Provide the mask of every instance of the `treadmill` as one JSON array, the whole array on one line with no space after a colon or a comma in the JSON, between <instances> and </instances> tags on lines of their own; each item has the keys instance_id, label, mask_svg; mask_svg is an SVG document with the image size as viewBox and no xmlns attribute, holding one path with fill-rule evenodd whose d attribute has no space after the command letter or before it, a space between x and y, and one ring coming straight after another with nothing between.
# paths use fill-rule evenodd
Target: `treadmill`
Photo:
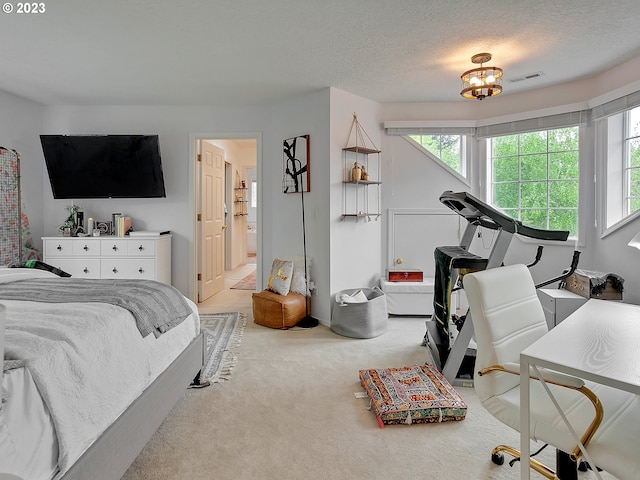
<instances>
[{"instance_id":1,"label":"treadmill","mask_svg":"<svg viewBox=\"0 0 640 480\"><path fill-rule=\"evenodd\" d=\"M440 202L466 219L468 223L458 246L443 246L435 248L436 270L434 288L434 313L427 326L423 344L429 348L435 364L452 385L473 387L473 370L475 362L475 350L469 347L474 333L470 312L456 324L458 333L454 341L450 326L451 315L449 308L451 292L462 287L456 287L461 273L498 267L502 265L513 235L517 234L538 240L553 241L566 241L569 235L568 231L545 230L527 226L497 210L466 192L445 191L439 198ZM468 250L479 226L496 231L495 240L488 258L483 258L472 253ZM461 372L462 363L471 364L470 378L465 372ZM539 247L536 259L532 266L540 259L543 247Z\"/></svg>"}]
</instances>

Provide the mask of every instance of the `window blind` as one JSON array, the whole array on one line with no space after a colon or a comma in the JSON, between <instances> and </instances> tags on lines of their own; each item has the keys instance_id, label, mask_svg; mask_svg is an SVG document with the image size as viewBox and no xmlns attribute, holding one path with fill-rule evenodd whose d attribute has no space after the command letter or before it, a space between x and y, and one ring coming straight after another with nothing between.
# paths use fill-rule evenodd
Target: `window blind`
<instances>
[{"instance_id":1,"label":"window blind","mask_svg":"<svg viewBox=\"0 0 640 480\"><path fill-rule=\"evenodd\" d=\"M409 135L475 135L475 127L385 127L385 133L388 135L404 136Z\"/></svg>"},{"instance_id":2,"label":"window blind","mask_svg":"<svg viewBox=\"0 0 640 480\"><path fill-rule=\"evenodd\" d=\"M479 138L487 138L515 134L568 127L577 126L587 126L590 119L590 110L577 111L547 116L483 126L476 128L476 136Z\"/></svg>"},{"instance_id":3,"label":"window blind","mask_svg":"<svg viewBox=\"0 0 640 480\"><path fill-rule=\"evenodd\" d=\"M604 118L624 111L636 107L640 105L640 91L635 92L619 98L594 107L592 109L592 115L594 120Z\"/></svg>"}]
</instances>

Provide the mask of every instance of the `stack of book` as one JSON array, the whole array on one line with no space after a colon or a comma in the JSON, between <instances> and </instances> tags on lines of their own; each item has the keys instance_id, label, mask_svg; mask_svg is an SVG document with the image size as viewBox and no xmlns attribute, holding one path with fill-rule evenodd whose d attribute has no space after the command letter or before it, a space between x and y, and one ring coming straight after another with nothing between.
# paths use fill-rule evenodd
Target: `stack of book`
<instances>
[{"instance_id":1,"label":"stack of book","mask_svg":"<svg viewBox=\"0 0 640 480\"><path fill-rule=\"evenodd\" d=\"M132 227L132 221L131 217L117 213L113 215L113 234L120 237L123 237L128 234Z\"/></svg>"}]
</instances>

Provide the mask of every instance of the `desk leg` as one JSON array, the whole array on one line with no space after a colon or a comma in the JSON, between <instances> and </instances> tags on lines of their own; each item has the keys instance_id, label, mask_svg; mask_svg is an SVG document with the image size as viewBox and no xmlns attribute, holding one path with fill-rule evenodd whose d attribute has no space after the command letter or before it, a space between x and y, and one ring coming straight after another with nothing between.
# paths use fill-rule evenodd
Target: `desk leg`
<instances>
[{"instance_id":1,"label":"desk leg","mask_svg":"<svg viewBox=\"0 0 640 480\"><path fill-rule=\"evenodd\" d=\"M521 480L530 480L530 386L529 363L521 357L520 362L520 444L521 457L520 461L521 469Z\"/></svg>"}]
</instances>

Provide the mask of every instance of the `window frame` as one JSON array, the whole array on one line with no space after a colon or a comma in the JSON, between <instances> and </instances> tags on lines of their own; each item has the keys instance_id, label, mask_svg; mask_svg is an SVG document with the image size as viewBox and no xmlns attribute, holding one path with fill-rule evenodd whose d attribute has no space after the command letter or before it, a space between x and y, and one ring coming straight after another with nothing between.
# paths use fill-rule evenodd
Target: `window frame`
<instances>
[{"instance_id":1,"label":"window frame","mask_svg":"<svg viewBox=\"0 0 640 480\"><path fill-rule=\"evenodd\" d=\"M599 224L600 238L604 238L631 222L640 217L640 209L630 213L627 203L627 187L626 168L628 160L628 154L626 150L626 144L628 128L628 112L640 106L636 105L617 110L596 120L595 124L596 150L595 148L596 162L599 167L596 173L596 181L599 197L603 199L602 206L596 210L597 223Z\"/></svg>"},{"instance_id":2,"label":"window frame","mask_svg":"<svg viewBox=\"0 0 640 480\"><path fill-rule=\"evenodd\" d=\"M580 230L580 216L581 208L580 204L581 166L581 153L580 148L581 130L579 125L573 126L569 125L564 127L546 128L521 132L515 132L491 137L486 145L487 165L487 179L486 194L490 204L497 208L495 196L495 184L515 183L518 187L518 204L516 208L507 210L514 210L518 213L516 219L521 220L523 212L534 210L545 210L547 225L539 228L550 229L549 223L551 211L558 210L550 205L550 187L553 183L565 181L576 181L578 201L575 210L576 221L575 233L570 235L570 239L578 239ZM574 178L565 177L556 179L550 177L549 164L551 156L555 153L565 152L550 150L551 132L566 128L577 128L578 146L576 150L567 150L571 152L575 151L578 156L578 175ZM510 182L494 182L494 175L495 171L494 164L495 159L501 157L494 157L493 152L494 139L505 137L517 137L517 159L518 179ZM520 186L529 183L544 183L546 195L543 206L533 208L523 206ZM540 156L546 157L546 177L535 180L523 179L521 175L523 162L527 157ZM522 135L545 132L545 144L544 151L533 153L525 153L521 151L522 143ZM504 212L510 216L509 212Z\"/></svg>"},{"instance_id":3,"label":"window frame","mask_svg":"<svg viewBox=\"0 0 640 480\"><path fill-rule=\"evenodd\" d=\"M636 134L631 134L631 115L634 110L640 116L640 107L634 107L628 109L623 112L623 148L622 152L623 156L623 196L624 194L622 217L623 219L640 211L640 208L632 211L630 207L632 199L631 190L631 172L635 170L640 172L640 166L631 166L630 145L633 140L640 140L640 132Z\"/></svg>"},{"instance_id":4,"label":"window frame","mask_svg":"<svg viewBox=\"0 0 640 480\"><path fill-rule=\"evenodd\" d=\"M471 145L473 142L469 139L469 135L461 133L438 134L438 133L409 133L402 135L402 138L419 151L429 159L454 176L466 185L471 186L471 171L469 159L471 158ZM452 168L432 152L424 147L418 142L410 137L417 135L421 136L426 135L432 136L436 135L439 136L446 135L450 136L455 135L460 137L461 141L460 149L461 161L461 169L465 173L460 173Z\"/></svg>"}]
</instances>

